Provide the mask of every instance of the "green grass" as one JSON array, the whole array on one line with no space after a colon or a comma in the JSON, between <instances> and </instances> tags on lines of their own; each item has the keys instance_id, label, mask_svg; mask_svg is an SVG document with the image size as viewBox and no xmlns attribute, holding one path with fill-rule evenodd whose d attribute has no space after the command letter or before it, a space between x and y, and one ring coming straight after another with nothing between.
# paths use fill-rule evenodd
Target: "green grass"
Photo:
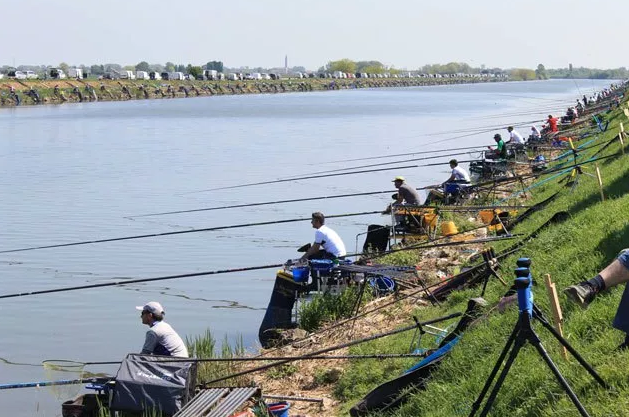
<instances>
[{"instance_id":1,"label":"green grass","mask_svg":"<svg viewBox=\"0 0 629 417\"><path fill-rule=\"evenodd\" d=\"M556 283L564 315L564 334L569 341L617 392L609 393L596 384L588 373L572 358L567 361L562 358L559 343L537 322L534 326L548 352L592 416L614 416L629 415L629 382L626 371L629 367L629 352L616 353L613 349L623 341L624 334L610 327L624 287L615 288L598 297L585 312L567 301L561 290L569 285L592 277L612 260L621 248L629 247L629 155L599 163L603 179L606 201L602 203L595 179L585 175L572 193L556 180L534 189L533 202L540 201L561 188L562 192L557 199L515 228L514 233L529 234L559 211L568 211L571 217L562 223L549 226L512 255L502 261L501 275L509 283L514 277L512 271L518 258L523 256L532 258L532 271L536 284L534 288L535 303L550 317L548 300L542 276L548 273ZM466 332L461 341L433 375L426 390L413 393L408 403L391 415L400 416L455 416L468 414L517 320L517 309L514 304L504 313L495 312ZM573 416L579 414L541 358L528 344L519 354L493 406L491 416ZM409 365L403 361L353 361L335 387L335 396L344 402L338 415L344 413L365 394L379 384L399 375ZM411 335L404 334L352 348L352 353L407 353ZM468 298L478 296L480 289L476 288L453 293L443 307L424 309L418 312L421 320L464 310ZM606 141L618 134L618 122L629 123L617 109L610 116L610 129L599 137L599 141ZM491 280L485 298L494 306L506 290L497 280ZM618 152L620 148L615 142L603 155ZM495 245L497 250L511 246L514 242L503 242ZM584 169L593 173L593 164Z\"/></svg>"}]
</instances>

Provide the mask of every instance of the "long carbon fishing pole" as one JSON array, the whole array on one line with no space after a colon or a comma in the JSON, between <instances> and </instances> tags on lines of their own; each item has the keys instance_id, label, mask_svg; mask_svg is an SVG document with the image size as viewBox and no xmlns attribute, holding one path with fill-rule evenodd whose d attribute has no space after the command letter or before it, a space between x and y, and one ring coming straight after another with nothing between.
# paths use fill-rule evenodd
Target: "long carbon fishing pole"
<instances>
[{"instance_id":1,"label":"long carbon fishing pole","mask_svg":"<svg viewBox=\"0 0 629 417\"><path fill-rule=\"evenodd\" d=\"M455 313L439 318L417 323L413 325L383 333L345 343L316 351L301 357L303 359L310 356L316 356L324 354L328 352L352 346L374 340L384 337L397 334L416 329L420 326L424 326L436 323L458 317L462 315L462 313ZM243 371L230 375L212 380L205 383L206 386L212 384L225 380L264 370L271 368L300 359L286 359L280 361Z\"/></svg>"},{"instance_id":2,"label":"long carbon fishing pole","mask_svg":"<svg viewBox=\"0 0 629 417\"><path fill-rule=\"evenodd\" d=\"M140 283L152 282L177 279L215 275L239 272L244 272L283 267L283 263L279 264L275 264L235 268L229 269L199 272L148 278L121 280L110 282L58 288L1 295L0 299L13 298L63 292L117 286ZM434 247L454 246L488 242L499 240L506 240L502 237L497 239L481 239L465 241L450 242L432 245L428 244L417 248L424 249ZM361 255L361 253L345 255L350 257ZM398 249L388 252L400 251Z\"/></svg>"},{"instance_id":3,"label":"long carbon fishing pole","mask_svg":"<svg viewBox=\"0 0 629 417\"><path fill-rule=\"evenodd\" d=\"M71 385L104 382L110 379L108 377L107 379L101 378L85 378L87 379L64 380L50 381L28 382L18 383L0 384L0 390L14 389L21 388L35 388L52 386Z\"/></svg>"},{"instance_id":4,"label":"long carbon fishing pole","mask_svg":"<svg viewBox=\"0 0 629 417\"><path fill-rule=\"evenodd\" d=\"M345 194L328 196L312 197L272 201L232 205L219 206L204 208L183 210L163 212L144 214L125 217L131 219L136 218L165 215L188 213L205 211L209 211L230 209L252 207L256 206L271 205L300 202L330 199L344 198L360 196L366 196L390 193L395 193L397 190L388 190L384 191L380 191L356 193Z\"/></svg>"},{"instance_id":5,"label":"long carbon fishing pole","mask_svg":"<svg viewBox=\"0 0 629 417\"><path fill-rule=\"evenodd\" d=\"M383 166L390 165L398 163L402 163L434 159L442 157L449 157L461 155L466 155L472 153L468 151L469 152L459 152L448 154L434 156L415 158L400 160L378 163L355 166L330 170L314 172L303 175L313 175L331 173L347 171L354 169L369 168L379 166ZM464 162L463 160L458 162ZM289 179L290 177L284 178Z\"/></svg>"},{"instance_id":6,"label":"long carbon fishing pole","mask_svg":"<svg viewBox=\"0 0 629 417\"><path fill-rule=\"evenodd\" d=\"M411 354L380 354L358 355L331 355L327 356L323 355L309 356L263 356L245 357L223 358L182 358L174 357L170 359L160 359L160 362L176 362L193 363L216 362L255 362L266 361L289 360L336 360L359 359L378 359L401 358L410 358L425 357L425 354ZM99 362L80 362L86 365L110 365L121 364L121 361L103 361Z\"/></svg>"},{"instance_id":7,"label":"long carbon fishing pole","mask_svg":"<svg viewBox=\"0 0 629 417\"><path fill-rule=\"evenodd\" d=\"M149 238L168 236L184 234L213 231L240 228L267 225L287 223L307 221L311 220L310 216L309 218L299 218L279 220L263 222L252 223L222 226L210 227L198 229L157 233L153 234L138 235L122 237L93 240L58 244L46 245L0 251L0 254L54 248L85 245L111 242ZM382 211L371 211L369 212L354 213L325 216L329 218L336 218L378 214Z\"/></svg>"},{"instance_id":8,"label":"long carbon fishing pole","mask_svg":"<svg viewBox=\"0 0 629 417\"><path fill-rule=\"evenodd\" d=\"M358 161L378 159L394 157L407 156L411 155L432 154L442 152L447 152L461 150L467 150L486 149L486 146L475 146L471 147L466 147L443 149L439 150L423 151L394 154L383 155L368 157L339 160L324 162L323 163L353 162Z\"/></svg>"},{"instance_id":9,"label":"long carbon fishing pole","mask_svg":"<svg viewBox=\"0 0 629 417\"><path fill-rule=\"evenodd\" d=\"M272 184L304 180L311 179L315 179L332 177L350 175L376 172L396 170L425 167L448 165L450 161L428 164L420 164L383 168L347 172L316 175L312 175L297 177L250 183L215 188L200 190L187 193L195 193L228 189L242 188L246 187ZM471 160L469 161L460 161L463 162L472 162Z\"/></svg>"},{"instance_id":10,"label":"long carbon fishing pole","mask_svg":"<svg viewBox=\"0 0 629 417\"><path fill-rule=\"evenodd\" d=\"M395 193L397 190L389 190L385 191L380 191L327 196L302 198L298 199L280 200L274 201L242 204L221 206L193 209L173 211L153 213L130 216L125 217L131 219L154 216L178 214L208 211L242 208L266 205L274 205L299 202L341 198L346 198L358 196L366 196L390 193ZM430 208L439 209L442 211L471 211L496 208L500 209L505 208L526 208L529 206L440 206L422 206L422 208ZM425 189L426 188L416 188L416 190Z\"/></svg>"}]
</instances>

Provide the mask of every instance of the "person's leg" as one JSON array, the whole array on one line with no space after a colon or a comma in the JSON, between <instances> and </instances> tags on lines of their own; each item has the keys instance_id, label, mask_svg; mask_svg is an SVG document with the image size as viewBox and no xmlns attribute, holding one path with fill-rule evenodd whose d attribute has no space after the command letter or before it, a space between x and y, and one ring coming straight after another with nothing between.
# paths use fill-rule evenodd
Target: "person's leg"
<instances>
[{"instance_id":1,"label":"person's leg","mask_svg":"<svg viewBox=\"0 0 629 417\"><path fill-rule=\"evenodd\" d=\"M629 250L625 249L619 254L618 258L605 268L595 277L587 281L582 282L578 284L569 286L564 291L570 300L578 304L585 309L598 293L606 289L629 281Z\"/></svg>"}]
</instances>

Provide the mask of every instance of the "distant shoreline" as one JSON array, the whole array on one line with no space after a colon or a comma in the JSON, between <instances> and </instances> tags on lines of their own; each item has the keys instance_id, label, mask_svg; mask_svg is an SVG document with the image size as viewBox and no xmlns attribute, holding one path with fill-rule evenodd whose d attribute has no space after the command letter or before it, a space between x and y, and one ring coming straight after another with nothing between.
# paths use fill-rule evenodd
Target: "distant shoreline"
<instances>
[{"instance_id":1,"label":"distant shoreline","mask_svg":"<svg viewBox=\"0 0 629 417\"><path fill-rule=\"evenodd\" d=\"M205 96L260 94L272 94L296 92L324 91L363 88L386 88L484 83L491 82L505 82L505 80L492 80L461 78L421 79L400 78L376 79L315 79L306 79L256 80L236 81L222 80L218 81L134 80L88 80L66 79L28 80L0 79L0 108L53 104L105 101L117 101L183 98Z\"/></svg>"}]
</instances>

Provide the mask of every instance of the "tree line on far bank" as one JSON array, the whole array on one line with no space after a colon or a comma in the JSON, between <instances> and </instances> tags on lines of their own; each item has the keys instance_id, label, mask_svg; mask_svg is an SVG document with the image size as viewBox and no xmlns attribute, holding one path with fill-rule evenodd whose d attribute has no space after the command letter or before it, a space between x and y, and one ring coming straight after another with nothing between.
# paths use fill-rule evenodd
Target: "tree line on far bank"
<instances>
[{"instance_id":1,"label":"tree line on far bank","mask_svg":"<svg viewBox=\"0 0 629 417\"><path fill-rule=\"evenodd\" d=\"M403 70L390 66L386 66L378 61L353 61L346 58L335 61L331 61L319 68L319 72L330 72L339 71L347 73L361 72L378 74L385 73L398 74L402 72L409 72L429 74L508 74L511 80L528 80L558 78L581 78L604 79L624 79L629 78L629 71L624 67L613 69L595 69L584 67L573 67L554 69L546 69L543 64L539 64L535 70L524 68L503 69L498 67L489 68L484 65L473 67L466 63L452 62L445 64L429 64L413 70Z\"/></svg>"},{"instance_id":2,"label":"tree line on far bank","mask_svg":"<svg viewBox=\"0 0 629 417\"><path fill-rule=\"evenodd\" d=\"M355 61L345 58L335 61L330 61L325 65L318 68L317 72L332 72L381 74L385 73L398 74L405 72L432 74L507 74L511 80L527 80L561 78L610 79L624 79L629 78L629 71L624 67L613 69L596 69L584 67L574 67L570 64L568 68L547 69L543 64L539 64L536 69L520 68L503 69L498 67L487 67L483 65L475 67L463 62L452 62L445 64L428 64L416 69L399 69L392 66L388 66L377 60L361 61ZM163 64L151 64L144 60L134 65L106 64L76 65L86 73L96 76L102 75L112 70L119 71L124 70L154 72L181 72L188 73L194 76L201 75L205 69L220 72L283 72L283 68L228 68L224 66L223 61L208 61L205 65L177 64L170 62ZM29 70L38 73L45 73L51 66L42 65L38 66L22 65L14 69L24 71ZM290 73L309 72L302 66L295 66L289 69ZM55 66L61 69L67 74L70 65L64 62ZM0 73L6 74L12 67L5 65L0 68Z\"/></svg>"}]
</instances>

